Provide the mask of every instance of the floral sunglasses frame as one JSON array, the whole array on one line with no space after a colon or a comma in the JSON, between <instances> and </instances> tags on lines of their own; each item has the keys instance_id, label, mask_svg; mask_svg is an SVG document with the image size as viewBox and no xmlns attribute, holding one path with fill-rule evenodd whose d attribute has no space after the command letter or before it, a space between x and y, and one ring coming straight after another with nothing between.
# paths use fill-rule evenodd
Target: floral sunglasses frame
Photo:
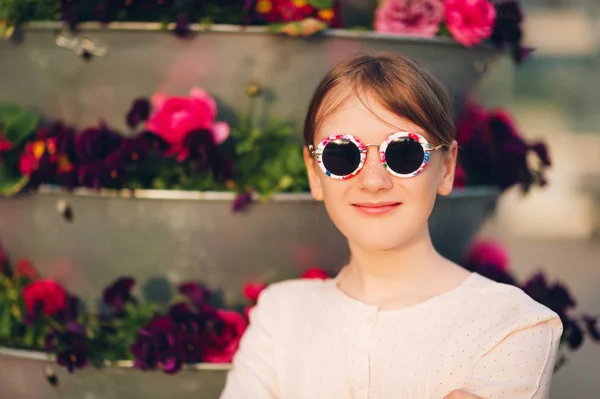
<instances>
[{"instance_id":1,"label":"floral sunglasses frame","mask_svg":"<svg viewBox=\"0 0 600 399\"><path fill-rule=\"evenodd\" d=\"M309 145L308 149L315 158L322 171L328 176L337 180L347 180L357 175L362 169L365 163L369 146L375 146L379 148L380 160L387 171L394 176L402 178L409 178L417 176L424 170L428 163L430 158L430 153L449 146L448 144L441 144L433 147L426 138L416 133L401 131L392 134L383 141L380 145L374 144L365 144L353 135L347 134L334 134L324 138L316 147ZM420 166L413 172L406 174L398 173L388 166L386 159L386 151L390 143L400 138L409 138L419 143L423 150L423 160ZM354 144L358 149L360 153L360 161L356 169L351 173L347 175L336 175L327 170L322 159L322 155L327 145L333 141L342 139L347 140Z\"/></svg>"}]
</instances>

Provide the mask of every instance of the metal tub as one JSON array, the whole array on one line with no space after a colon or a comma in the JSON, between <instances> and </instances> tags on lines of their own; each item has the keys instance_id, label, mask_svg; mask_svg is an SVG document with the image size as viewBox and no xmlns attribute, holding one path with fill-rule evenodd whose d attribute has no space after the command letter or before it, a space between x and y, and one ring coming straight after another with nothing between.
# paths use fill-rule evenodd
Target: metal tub
<instances>
[{"instance_id":1,"label":"metal tub","mask_svg":"<svg viewBox=\"0 0 600 399\"><path fill-rule=\"evenodd\" d=\"M138 191L133 198L130 192L112 192L98 193L82 190L73 195L49 189L34 195L0 200L0 240L12 257L28 256L43 275L55 278L91 305L100 297L103 288L118 276L131 275L137 279L140 290L147 298L158 301L168 301L171 284L192 279L203 281L213 288L222 290L227 303L232 304L241 300L241 289L245 281L256 279L274 281L296 277L307 267L320 266L334 273L349 259L346 240L337 230L329 218L322 203L312 200L308 194L280 194L267 203L257 203L243 213L231 213L232 193L196 193L177 191ZM461 261L472 239L488 216L493 212L499 192L495 189L481 188L458 191L447 197L439 197L430 220L434 244L441 253L456 261ZM65 218L60 211L66 206L70 208L72 219Z\"/></svg>"}]
</instances>

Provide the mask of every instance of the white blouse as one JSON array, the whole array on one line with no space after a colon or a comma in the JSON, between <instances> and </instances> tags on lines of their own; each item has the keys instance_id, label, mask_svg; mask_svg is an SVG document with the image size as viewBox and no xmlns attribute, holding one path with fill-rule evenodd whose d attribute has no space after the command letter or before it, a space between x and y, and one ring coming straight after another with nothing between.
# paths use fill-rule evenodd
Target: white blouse
<instances>
[{"instance_id":1,"label":"white blouse","mask_svg":"<svg viewBox=\"0 0 600 399\"><path fill-rule=\"evenodd\" d=\"M409 308L383 311L349 297L338 288L335 280L292 280L273 284L261 293L258 303L250 313L250 323L233 361L221 399L437 399L441 399L454 389L465 389L484 398L547 398L562 329L561 321L555 313L533 300L517 287L498 283L473 272L461 285L449 292Z\"/></svg>"}]
</instances>

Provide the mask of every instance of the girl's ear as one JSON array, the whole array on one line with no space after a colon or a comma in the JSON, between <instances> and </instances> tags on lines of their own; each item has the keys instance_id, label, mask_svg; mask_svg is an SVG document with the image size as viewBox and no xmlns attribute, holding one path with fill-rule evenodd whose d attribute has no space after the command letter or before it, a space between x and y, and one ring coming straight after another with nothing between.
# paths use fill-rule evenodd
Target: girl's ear
<instances>
[{"instance_id":1,"label":"girl's ear","mask_svg":"<svg viewBox=\"0 0 600 399\"><path fill-rule=\"evenodd\" d=\"M454 183L454 177L457 159L458 147L457 141L453 140L451 144L449 149L443 153L442 162L442 177L438 185L437 194L444 196L449 195L452 191Z\"/></svg>"},{"instance_id":2,"label":"girl's ear","mask_svg":"<svg viewBox=\"0 0 600 399\"><path fill-rule=\"evenodd\" d=\"M319 201L323 201L323 192L317 170L318 166L316 161L306 146L305 146L303 150L304 161L306 166L307 173L310 186L311 193L314 199Z\"/></svg>"}]
</instances>

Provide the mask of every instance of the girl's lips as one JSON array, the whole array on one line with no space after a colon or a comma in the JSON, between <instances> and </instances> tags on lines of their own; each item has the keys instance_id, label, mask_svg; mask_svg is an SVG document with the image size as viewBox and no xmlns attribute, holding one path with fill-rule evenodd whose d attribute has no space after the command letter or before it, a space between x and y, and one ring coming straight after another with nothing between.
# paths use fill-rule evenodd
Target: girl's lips
<instances>
[{"instance_id":1,"label":"girl's lips","mask_svg":"<svg viewBox=\"0 0 600 399\"><path fill-rule=\"evenodd\" d=\"M357 203L353 204L354 209L364 214L374 216L378 216L386 214L393 211L402 204L398 202L381 202L379 203Z\"/></svg>"}]
</instances>

